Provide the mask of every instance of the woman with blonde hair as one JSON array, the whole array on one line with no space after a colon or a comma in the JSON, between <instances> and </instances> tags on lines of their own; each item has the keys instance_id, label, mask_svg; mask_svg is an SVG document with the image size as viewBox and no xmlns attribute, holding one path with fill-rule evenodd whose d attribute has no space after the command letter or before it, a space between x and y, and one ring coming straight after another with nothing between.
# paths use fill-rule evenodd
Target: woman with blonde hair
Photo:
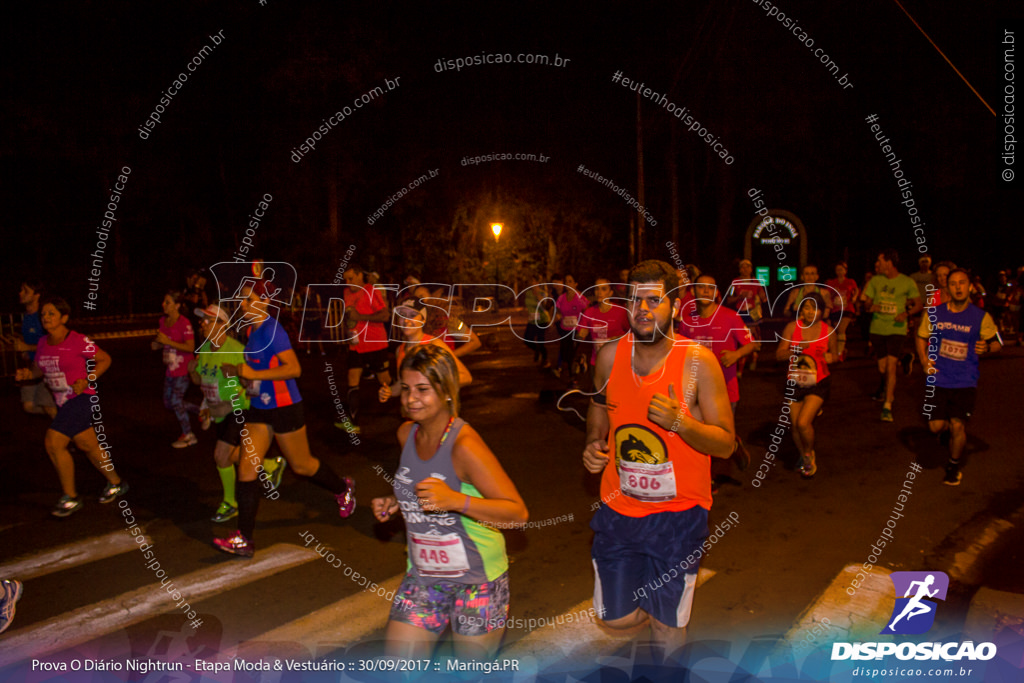
<instances>
[{"instance_id":1,"label":"woman with blonde hair","mask_svg":"<svg viewBox=\"0 0 1024 683\"><path fill-rule=\"evenodd\" d=\"M396 433L402 450L399 468L394 478L394 495L373 499L372 506L375 517L382 523L401 511L406 523L409 562L406 575L394 599L385 636L387 657L428 658L439 636L451 625L456 657L494 656L500 643L508 613L508 562L503 535L495 527L523 526L528 518L528 511L514 484L478 433L460 418L458 369L451 353L431 344L410 349L399 368L402 408L408 419Z\"/></svg>"}]
</instances>

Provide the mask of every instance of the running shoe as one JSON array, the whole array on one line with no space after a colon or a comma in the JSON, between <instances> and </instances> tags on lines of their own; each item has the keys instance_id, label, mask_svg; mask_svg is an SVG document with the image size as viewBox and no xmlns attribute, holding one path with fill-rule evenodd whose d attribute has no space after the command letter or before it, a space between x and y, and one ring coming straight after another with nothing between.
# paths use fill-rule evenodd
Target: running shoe
<instances>
[{"instance_id":1,"label":"running shoe","mask_svg":"<svg viewBox=\"0 0 1024 683\"><path fill-rule=\"evenodd\" d=\"M884 422L893 422L893 415L891 409L883 407L882 412L881 410L880 420Z\"/></svg>"},{"instance_id":2,"label":"running shoe","mask_svg":"<svg viewBox=\"0 0 1024 683\"><path fill-rule=\"evenodd\" d=\"M907 376L911 375L913 367L914 354L910 353L906 353L901 357L899 362L904 373Z\"/></svg>"},{"instance_id":3,"label":"running shoe","mask_svg":"<svg viewBox=\"0 0 1024 683\"><path fill-rule=\"evenodd\" d=\"M240 531L236 531L233 535L227 538L215 538L212 543L220 550L224 552L245 557L253 557L255 549L254 543L246 538Z\"/></svg>"},{"instance_id":4,"label":"running shoe","mask_svg":"<svg viewBox=\"0 0 1024 683\"><path fill-rule=\"evenodd\" d=\"M740 471L745 471L751 462L751 457L744 445L740 437L736 436L736 447L731 457Z\"/></svg>"},{"instance_id":5,"label":"running shoe","mask_svg":"<svg viewBox=\"0 0 1024 683\"><path fill-rule=\"evenodd\" d=\"M286 462L284 458L280 456L274 457L274 460L278 466L270 476L269 482L271 486L270 490L272 491L277 490L281 483L286 466Z\"/></svg>"},{"instance_id":6,"label":"running shoe","mask_svg":"<svg viewBox=\"0 0 1024 683\"><path fill-rule=\"evenodd\" d=\"M14 580L4 580L0 582L0 633L8 628L15 616L16 604L22 595L23 591L23 585L20 581Z\"/></svg>"},{"instance_id":7,"label":"running shoe","mask_svg":"<svg viewBox=\"0 0 1024 683\"><path fill-rule=\"evenodd\" d=\"M209 410L204 408L199 413L199 419L201 428L204 432L209 429L212 423L212 418L211 414Z\"/></svg>"},{"instance_id":8,"label":"running shoe","mask_svg":"<svg viewBox=\"0 0 1024 683\"><path fill-rule=\"evenodd\" d=\"M211 518L211 521L215 523L223 523L237 516L238 514L238 509L237 507L226 502L222 502L215 513Z\"/></svg>"},{"instance_id":9,"label":"running shoe","mask_svg":"<svg viewBox=\"0 0 1024 683\"><path fill-rule=\"evenodd\" d=\"M197 445L198 441L194 433L190 433L181 435L176 441L172 442L172 447L180 449L193 445Z\"/></svg>"},{"instance_id":10,"label":"running shoe","mask_svg":"<svg viewBox=\"0 0 1024 683\"><path fill-rule=\"evenodd\" d=\"M886 397L886 392L884 387L882 387L871 396L871 400L878 402L884 402Z\"/></svg>"},{"instance_id":11,"label":"running shoe","mask_svg":"<svg viewBox=\"0 0 1024 683\"><path fill-rule=\"evenodd\" d=\"M804 454L801 458L801 464L798 470L801 476L806 479L812 478L816 473L817 469L816 464L815 455L813 452L809 454Z\"/></svg>"},{"instance_id":12,"label":"running shoe","mask_svg":"<svg viewBox=\"0 0 1024 683\"><path fill-rule=\"evenodd\" d=\"M54 516L61 518L67 517L82 508L83 503L79 497L73 498L64 494L50 513Z\"/></svg>"},{"instance_id":13,"label":"running shoe","mask_svg":"<svg viewBox=\"0 0 1024 683\"><path fill-rule=\"evenodd\" d=\"M348 418L346 418L333 424L338 429L345 431L351 434L360 434L362 429Z\"/></svg>"},{"instance_id":14,"label":"running shoe","mask_svg":"<svg viewBox=\"0 0 1024 683\"><path fill-rule=\"evenodd\" d=\"M344 493L338 494L335 497L339 507L339 513L341 518L348 518L353 512L356 506L356 498L354 492L354 487L355 483L352 478L347 476L343 478L346 484L346 489Z\"/></svg>"},{"instance_id":15,"label":"running shoe","mask_svg":"<svg viewBox=\"0 0 1024 683\"><path fill-rule=\"evenodd\" d=\"M950 460L947 464L945 470L945 475L943 483L950 486L959 486L962 478L959 462L957 462Z\"/></svg>"},{"instance_id":16,"label":"running shoe","mask_svg":"<svg viewBox=\"0 0 1024 683\"><path fill-rule=\"evenodd\" d=\"M129 487L127 483L122 480L120 484L114 485L108 483L99 498L99 502L104 504L109 503L126 493Z\"/></svg>"}]
</instances>

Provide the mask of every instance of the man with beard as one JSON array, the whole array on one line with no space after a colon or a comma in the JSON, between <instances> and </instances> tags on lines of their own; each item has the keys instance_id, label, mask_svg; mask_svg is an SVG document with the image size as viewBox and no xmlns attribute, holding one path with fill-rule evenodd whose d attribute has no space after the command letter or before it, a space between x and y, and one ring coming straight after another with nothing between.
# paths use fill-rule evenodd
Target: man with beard
<instances>
[{"instance_id":1,"label":"man with beard","mask_svg":"<svg viewBox=\"0 0 1024 683\"><path fill-rule=\"evenodd\" d=\"M736 312L719 304L717 300L717 285L714 276L706 273L697 277L694 288L695 295L694 306L684 306L677 330L680 334L709 349L719 362L726 382L728 396L734 417L740 396L737 369L739 361L757 351L760 345L754 342L749 330ZM733 459L739 471L747 470L751 457L737 434ZM729 463L716 463L712 465L716 475L713 481L713 493L719 481L728 479Z\"/></svg>"},{"instance_id":2,"label":"man with beard","mask_svg":"<svg viewBox=\"0 0 1024 683\"><path fill-rule=\"evenodd\" d=\"M590 524L595 533L592 554L595 570L595 609L610 629L630 629L647 623L658 654L667 660L684 645L702 545L708 533L707 519L711 504L710 457L727 458L733 454L735 435L727 389L717 358L705 347L677 340L672 324L679 307L678 274L668 263L652 260L638 264L629 272L629 318L631 333L599 350L594 383L599 389L589 406L584 466L592 473L601 473L601 505Z\"/></svg>"},{"instance_id":3,"label":"man with beard","mask_svg":"<svg viewBox=\"0 0 1024 683\"><path fill-rule=\"evenodd\" d=\"M931 431L944 436L948 429L949 435L950 459L946 467L945 484L956 487L961 482L960 462L966 441L966 424L974 410L979 374L979 356L997 351L1003 346L997 329L990 315L969 301L970 279L966 271L958 268L952 270L947 279L950 301L928 308L919 328L916 343L917 354L927 376L925 410Z\"/></svg>"}]
</instances>

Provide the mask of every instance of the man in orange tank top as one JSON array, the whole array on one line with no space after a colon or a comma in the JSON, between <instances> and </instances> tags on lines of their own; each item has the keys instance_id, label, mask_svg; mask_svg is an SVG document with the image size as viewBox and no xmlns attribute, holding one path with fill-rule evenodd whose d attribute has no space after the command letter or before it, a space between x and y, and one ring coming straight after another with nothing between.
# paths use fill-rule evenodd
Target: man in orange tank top
<instances>
[{"instance_id":1,"label":"man in orange tank top","mask_svg":"<svg viewBox=\"0 0 1024 683\"><path fill-rule=\"evenodd\" d=\"M631 334L604 346L598 354L594 385L601 388L589 405L584 466L593 474L601 473L601 505L590 524L595 533L592 555L595 571L595 609L610 629L629 629L647 623L653 640L666 659L683 647L702 547L708 534L707 519L711 504L710 457L730 458L735 440L733 418L722 370L712 352L673 333L673 319L680 305L678 275L668 263L652 260L640 263L629 272L629 314Z\"/></svg>"}]
</instances>

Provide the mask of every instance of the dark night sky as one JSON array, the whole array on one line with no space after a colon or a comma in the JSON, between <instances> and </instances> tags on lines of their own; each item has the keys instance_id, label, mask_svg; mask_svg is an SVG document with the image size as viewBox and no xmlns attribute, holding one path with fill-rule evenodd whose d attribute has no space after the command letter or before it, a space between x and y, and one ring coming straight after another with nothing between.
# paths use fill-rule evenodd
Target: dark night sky
<instances>
[{"instance_id":1,"label":"dark night sky","mask_svg":"<svg viewBox=\"0 0 1024 683\"><path fill-rule=\"evenodd\" d=\"M677 127L680 212L685 259L722 271L730 269L752 215L747 188L762 188L770 206L796 212L808 228L811 258L828 265L848 250L855 277L879 247L894 245L907 261L915 256L912 228L882 154L863 118L876 113L914 187L931 255L974 267L984 275L1023 262L1013 183L1001 181L1001 121L992 115L891 0L840 3L791 0L781 4L855 83L844 91L804 45L752 0L670 3L525 5L521 3L302 3L249 0L242 2L141 3L109 2L43 3L10 16L5 43L3 165L5 310L14 310L18 278L34 274L78 302L85 290L87 259L117 168L133 168L118 214L118 259L109 249L104 266L104 313L125 310L133 292L136 308L156 309L160 290L181 284L187 269L228 259L260 195L273 194L272 210L258 232L259 255L268 260L296 260L301 283L328 280L344 250L328 240L328 183L336 178L341 245L357 244L361 260L400 277L416 260L402 248L402 234L451 223L452 208L464 197L487 192L540 204L557 200L576 204L608 225L606 269L622 268L630 211L620 198L575 170L581 162L636 193L635 94L610 81L617 69L695 112L737 160L727 167L692 133ZM1017 29L1012 2L941 3L911 0L903 4L993 108L1002 113L1003 28ZM646 255L668 258L663 245L671 235L669 176L671 117L652 102L643 102L647 204L660 224L647 232ZM323 119L377 84L398 75L401 86L339 124L297 165L288 155ZM173 99L147 141L136 133L176 75L219 29L226 36ZM436 73L436 61L488 52L559 54L568 66L486 65ZM432 167L442 175L400 201L371 228L365 219L393 192ZM550 155L547 165L508 161L464 168L462 157L505 151Z\"/></svg>"}]
</instances>

